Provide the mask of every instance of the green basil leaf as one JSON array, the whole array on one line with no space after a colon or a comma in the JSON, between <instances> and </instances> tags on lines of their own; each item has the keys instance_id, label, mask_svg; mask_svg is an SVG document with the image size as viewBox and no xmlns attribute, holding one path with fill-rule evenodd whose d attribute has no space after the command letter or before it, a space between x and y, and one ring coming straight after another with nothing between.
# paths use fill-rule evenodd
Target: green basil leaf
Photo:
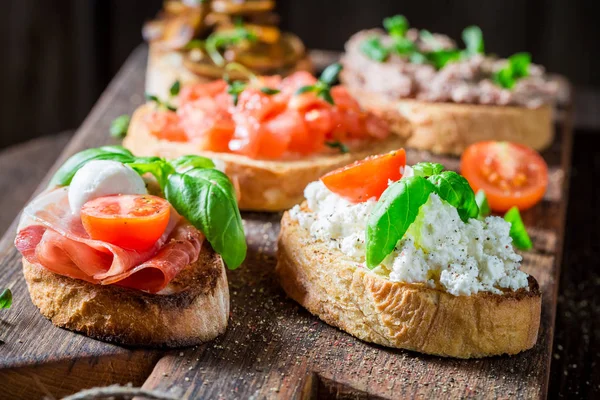
<instances>
[{"instance_id":1,"label":"green basil leaf","mask_svg":"<svg viewBox=\"0 0 600 400\"><path fill-rule=\"evenodd\" d=\"M478 215L477 219L483 219L491 214L491 210L486 196L484 191L483 190L479 190L475 195L475 199L479 209Z\"/></svg>"},{"instance_id":2,"label":"green basil leaf","mask_svg":"<svg viewBox=\"0 0 600 400\"><path fill-rule=\"evenodd\" d=\"M437 163L425 162L421 162L412 166L413 172L415 176L420 176L427 177L441 173L444 169L444 165Z\"/></svg>"},{"instance_id":3,"label":"green basil leaf","mask_svg":"<svg viewBox=\"0 0 600 400\"><path fill-rule=\"evenodd\" d=\"M459 60L461 56L461 51L452 49L450 50L439 50L430 52L425 55L428 61L437 69L441 69L447 65L448 63L453 62Z\"/></svg>"},{"instance_id":4,"label":"green basil leaf","mask_svg":"<svg viewBox=\"0 0 600 400\"><path fill-rule=\"evenodd\" d=\"M404 37L394 38L393 48L398 54L403 55L409 55L418 50L414 42Z\"/></svg>"},{"instance_id":5,"label":"green basil leaf","mask_svg":"<svg viewBox=\"0 0 600 400\"><path fill-rule=\"evenodd\" d=\"M280 90L267 87L263 87L260 89L262 93L264 93L268 95L274 95L280 93Z\"/></svg>"},{"instance_id":6,"label":"green basil leaf","mask_svg":"<svg viewBox=\"0 0 600 400\"><path fill-rule=\"evenodd\" d=\"M461 219L465 222L470 218L476 218L479 212L474 193L466 179L454 171L445 171L427 178L436 188L437 194L444 200L456 208Z\"/></svg>"},{"instance_id":7,"label":"green basil leaf","mask_svg":"<svg viewBox=\"0 0 600 400\"><path fill-rule=\"evenodd\" d=\"M11 307L12 303L12 293L10 289L4 289L0 294L0 309L6 309Z\"/></svg>"},{"instance_id":8,"label":"green basil leaf","mask_svg":"<svg viewBox=\"0 0 600 400\"><path fill-rule=\"evenodd\" d=\"M513 240L514 246L521 250L530 250L533 246L532 242L528 234L517 207L513 207L505 214L504 219L511 224L510 232L509 234Z\"/></svg>"},{"instance_id":9,"label":"green basil leaf","mask_svg":"<svg viewBox=\"0 0 600 400\"><path fill-rule=\"evenodd\" d=\"M462 33L462 39L466 46L466 53L469 55L480 54L484 54L485 51L484 46L483 34L481 30L478 26L469 26L464 29Z\"/></svg>"},{"instance_id":10,"label":"green basil leaf","mask_svg":"<svg viewBox=\"0 0 600 400\"><path fill-rule=\"evenodd\" d=\"M225 64L225 60L219 50L239 43L245 41L255 42L258 38L254 33L242 26L238 25L232 30L214 32L205 40L205 50L214 63L219 66L223 66Z\"/></svg>"},{"instance_id":11,"label":"green basil leaf","mask_svg":"<svg viewBox=\"0 0 600 400\"><path fill-rule=\"evenodd\" d=\"M295 95L300 95L309 92L314 92L318 90L316 86L312 85L307 85L299 88L295 93Z\"/></svg>"},{"instance_id":12,"label":"green basil leaf","mask_svg":"<svg viewBox=\"0 0 600 400\"><path fill-rule=\"evenodd\" d=\"M109 131L111 136L117 138L122 138L126 136L128 129L130 121L130 115L124 114L114 119L111 123L110 129Z\"/></svg>"},{"instance_id":13,"label":"green basil leaf","mask_svg":"<svg viewBox=\"0 0 600 400\"><path fill-rule=\"evenodd\" d=\"M500 86L507 89L512 89L518 80L529 75L529 66L531 63L531 55L528 53L517 53L509 57L505 66L494 73L492 78L495 83Z\"/></svg>"},{"instance_id":14,"label":"green basil leaf","mask_svg":"<svg viewBox=\"0 0 600 400\"><path fill-rule=\"evenodd\" d=\"M332 105L335 105L335 102L331 94L329 89L325 89L323 90L319 90L317 93L317 97L318 97L324 100Z\"/></svg>"},{"instance_id":15,"label":"green basil leaf","mask_svg":"<svg viewBox=\"0 0 600 400\"><path fill-rule=\"evenodd\" d=\"M419 36L422 41L428 43L431 48L433 51L437 51L441 49L440 47L440 43L439 42L431 32L427 30L422 30L419 32Z\"/></svg>"},{"instance_id":16,"label":"green basil leaf","mask_svg":"<svg viewBox=\"0 0 600 400\"><path fill-rule=\"evenodd\" d=\"M388 32L390 36L403 37L409 29L409 25L408 21L405 16L401 15L394 15L396 16L385 18L383 21L383 26Z\"/></svg>"},{"instance_id":17,"label":"green basil leaf","mask_svg":"<svg viewBox=\"0 0 600 400\"><path fill-rule=\"evenodd\" d=\"M203 232L213 249L222 256L229 269L236 269L245 258L247 249L243 227L239 210L237 205L233 186L225 174L215 169L203 169L195 168L183 174L177 173L170 175L164 190L166 198L173 207L193 225Z\"/></svg>"},{"instance_id":18,"label":"green basil leaf","mask_svg":"<svg viewBox=\"0 0 600 400\"><path fill-rule=\"evenodd\" d=\"M194 168L214 168L215 166L214 162L209 158L200 156L192 155L184 155L168 162L177 172L182 173L186 172Z\"/></svg>"},{"instance_id":19,"label":"green basil leaf","mask_svg":"<svg viewBox=\"0 0 600 400\"><path fill-rule=\"evenodd\" d=\"M339 141L326 141L325 144L326 145L331 148L338 149L340 150L340 153L344 154L349 152L349 148L343 143Z\"/></svg>"},{"instance_id":20,"label":"green basil leaf","mask_svg":"<svg viewBox=\"0 0 600 400\"><path fill-rule=\"evenodd\" d=\"M172 85L169 90L170 95L173 96L177 96L179 93L181 88L181 84L179 80L176 80Z\"/></svg>"},{"instance_id":21,"label":"green basil leaf","mask_svg":"<svg viewBox=\"0 0 600 400\"><path fill-rule=\"evenodd\" d=\"M147 93L145 93L145 97L147 101L151 101L156 103L158 106L162 105L162 101L155 95Z\"/></svg>"},{"instance_id":22,"label":"green basil leaf","mask_svg":"<svg viewBox=\"0 0 600 400\"><path fill-rule=\"evenodd\" d=\"M421 206L427 202L431 193L436 191L435 186L423 177L414 176L397 181L389 186L383 193L369 216L366 232L366 257L367 267L372 269L381 263L394 249L397 244L403 237L409 227L415 220Z\"/></svg>"},{"instance_id":23,"label":"green basil leaf","mask_svg":"<svg viewBox=\"0 0 600 400\"><path fill-rule=\"evenodd\" d=\"M136 158L134 162L127 164L139 174L142 175L149 173L155 177L162 189L165 186L169 175L175 172L175 170L166 160L156 157L143 157L139 158Z\"/></svg>"},{"instance_id":24,"label":"green basil leaf","mask_svg":"<svg viewBox=\"0 0 600 400\"><path fill-rule=\"evenodd\" d=\"M230 81L227 88L227 93L231 95L232 95L234 107L238 104L239 96L246 88L248 83L242 81Z\"/></svg>"},{"instance_id":25,"label":"green basil leaf","mask_svg":"<svg viewBox=\"0 0 600 400\"><path fill-rule=\"evenodd\" d=\"M423 54L417 51L416 51L412 53L411 53L409 57L410 62L414 64L424 64L428 62L428 61L427 57Z\"/></svg>"},{"instance_id":26,"label":"green basil leaf","mask_svg":"<svg viewBox=\"0 0 600 400\"><path fill-rule=\"evenodd\" d=\"M92 160L112 160L124 163L134 162L135 158L131 152L121 146L104 146L97 148L93 148L82 151L70 157L58 170L50 181L50 186L65 186L69 185L74 175L83 165Z\"/></svg>"},{"instance_id":27,"label":"green basil leaf","mask_svg":"<svg viewBox=\"0 0 600 400\"><path fill-rule=\"evenodd\" d=\"M372 37L363 41L360 45L360 51L364 54L369 58L376 61L380 62L384 62L388 58L389 54L389 49L385 48L378 37Z\"/></svg>"},{"instance_id":28,"label":"green basil leaf","mask_svg":"<svg viewBox=\"0 0 600 400\"><path fill-rule=\"evenodd\" d=\"M319 81L323 82L326 86L333 86L337 82L339 74L343 68L340 63L334 63L325 68L319 77Z\"/></svg>"}]
</instances>

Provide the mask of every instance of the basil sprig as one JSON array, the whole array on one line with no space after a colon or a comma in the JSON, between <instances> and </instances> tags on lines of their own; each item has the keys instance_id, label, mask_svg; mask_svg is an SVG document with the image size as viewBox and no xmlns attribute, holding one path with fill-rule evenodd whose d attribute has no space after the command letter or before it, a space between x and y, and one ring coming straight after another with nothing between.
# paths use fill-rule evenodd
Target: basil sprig
<instances>
[{"instance_id":1,"label":"basil sprig","mask_svg":"<svg viewBox=\"0 0 600 400\"><path fill-rule=\"evenodd\" d=\"M479 212L474 193L465 178L452 171L442 171L443 165L434 163L420 163L413 166L414 176L402 179L392 184L384 191L368 219L366 233L366 262L368 268L373 268L380 264L394 249L397 244L404 236L409 227L415 220L422 205L426 203L432 193L436 194L456 208L461 219L466 222L470 218L476 217Z\"/></svg>"},{"instance_id":2,"label":"basil sprig","mask_svg":"<svg viewBox=\"0 0 600 400\"><path fill-rule=\"evenodd\" d=\"M524 52L517 53L509 57L505 66L494 73L493 80L497 85L507 89L512 89L518 80L529 75L529 67L531 63L531 54Z\"/></svg>"},{"instance_id":3,"label":"basil sprig","mask_svg":"<svg viewBox=\"0 0 600 400\"><path fill-rule=\"evenodd\" d=\"M122 138L126 136L130 122L130 115L124 114L114 119L111 124L109 131L111 136L115 138Z\"/></svg>"},{"instance_id":4,"label":"basil sprig","mask_svg":"<svg viewBox=\"0 0 600 400\"><path fill-rule=\"evenodd\" d=\"M12 293L10 289L6 288L7 289L3 289L0 293L0 309L6 309L11 307L12 303Z\"/></svg>"},{"instance_id":5,"label":"basil sprig","mask_svg":"<svg viewBox=\"0 0 600 400\"><path fill-rule=\"evenodd\" d=\"M298 95L309 92L314 92L316 96L324 100L333 105L335 104L334 100L330 92L333 85L337 82L339 74L342 69L342 65L339 63L334 63L325 68L317 81L314 85L308 85L300 87L295 94Z\"/></svg>"},{"instance_id":6,"label":"basil sprig","mask_svg":"<svg viewBox=\"0 0 600 400\"><path fill-rule=\"evenodd\" d=\"M528 234L525 226L520 215L519 209L516 207L511 207L504 216L505 221L509 222L511 225L510 232L509 234L513 240L514 246L521 250L530 250L533 246L532 242Z\"/></svg>"},{"instance_id":7,"label":"basil sprig","mask_svg":"<svg viewBox=\"0 0 600 400\"><path fill-rule=\"evenodd\" d=\"M245 258L247 247L240 213L237 205L233 186L225 174L215 169L212 160L204 157L188 155L170 161L157 157L136 157L128 150L120 146L105 146L98 148L88 149L74 155L65 162L51 180L50 186L68 186L76 172L88 162L94 160L114 160L128 165L141 175L149 173L154 176L165 194L165 198L175 209L180 214L204 234L214 250L222 256L229 269L236 269Z\"/></svg>"},{"instance_id":8,"label":"basil sprig","mask_svg":"<svg viewBox=\"0 0 600 400\"><path fill-rule=\"evenodd\" d=\"M491 210L486 196L484 191L483 190L479 190L476 194L475 199L477 204L479 208L479 212L477 218L481 220L490 215L491 214Z\"/></svg>"},{"instance_id":9,"label":"basil sprig","mask_svg":"<svg viewBox=\"0 0 600 400\"><path fill-rule=\"evenodd\" d=\"M246 41L254 42L257 40L257 36L252 32L240 24L236 24L235 28L232 30L214 32L205 40L205 50L214 63L219 66L225 65L225 60L219 51L222 49Z\"/></svg>"}]
</instances>

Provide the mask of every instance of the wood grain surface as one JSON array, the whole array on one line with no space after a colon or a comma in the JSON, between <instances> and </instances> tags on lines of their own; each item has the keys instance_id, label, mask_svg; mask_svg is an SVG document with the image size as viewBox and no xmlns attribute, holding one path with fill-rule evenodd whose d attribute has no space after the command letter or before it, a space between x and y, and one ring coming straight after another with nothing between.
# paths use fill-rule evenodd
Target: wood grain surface
<instances>
[{"instance_id":1,"label":"wood grain surface","mask_svg":"<svg viewBox=\"0 0 600 400\"><path fill-rule=\"evenodd\" d=\"M544 154L551 167L550 187L544 201L523 216L531 230L535 248L524 255L524 269L538 278L543 294L542 324L538 342L532 350L513 357L499 357L470 361L446 359L367 344L321 322L285 296L273 278L275 244L280 214L244 213L249 245L248 258L242 268L229 273L232 307L230 325L226 334L205 345L167 352L129 349L100 342L54 327L38 314L29 299L20 269L19 255L11 244L15 234L10 230L0 242L0 287L8 286L14 291L14 306L0 315L0 398L36 398L50 394L57 397L94 385L131 382L145 387L169 392L185 398L431 398L453 397L474 398L543 398L547 391L557 291L557 282L564 230L565 194L571 145L570 119L561 120L557 140L552 149ZM140 48L132 56L66 149L59 162L78 150L111 142L107 132L111 120L118 115L131 112L142 100L146 48ZM432 157L425 152L408 152L409 163ZM450 167L457 167L457 160L435 157Z\"/></svg>"}]
</instances>

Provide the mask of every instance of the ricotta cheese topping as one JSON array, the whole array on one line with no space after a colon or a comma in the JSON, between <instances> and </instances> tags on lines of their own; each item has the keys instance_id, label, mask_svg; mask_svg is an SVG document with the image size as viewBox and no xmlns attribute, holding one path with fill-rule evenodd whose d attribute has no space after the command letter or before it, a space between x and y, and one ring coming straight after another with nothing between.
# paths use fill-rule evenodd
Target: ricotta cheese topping
<instances>
[{"instance_id":1,"label":"ricotta cheese topping","mask_svg":"<svg viewBox=\"0 0 600 400\"><path fill-rule=\"evenodd\" d=\"M424 283L431 287L440 287L454 295L469 295L484 291L502 294L501 289L517 290L528 287L527 274L519 270L522 257L515 252L509 235L510 224L499 217L489 216L483 221L471 219L465 224L460 218L456 209L435 194L431 194L427 202L422 206L416 219L392 253L374 271L395 282ZM372 199L362 203L352 203L328 190L322 182L317 181L306 186L305 195L310 212L306 212L296 205L290 212L290 216L309 232L313 238L326 244L329 248L339 250L360 266L365 266L365 231L369 216L377 201Z\"/></svg>"}]
</instances>

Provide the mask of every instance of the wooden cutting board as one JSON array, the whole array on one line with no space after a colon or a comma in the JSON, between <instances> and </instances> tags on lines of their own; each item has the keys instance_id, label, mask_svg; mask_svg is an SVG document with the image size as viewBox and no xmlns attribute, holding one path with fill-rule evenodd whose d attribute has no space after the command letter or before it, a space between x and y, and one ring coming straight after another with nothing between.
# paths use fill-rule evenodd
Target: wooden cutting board
<instances>
[{"instance_id":1,"label":"wooden cutting board","mask_svg":"<svg viewBox=\"0 0 600 400\"><path fill-rule=\"evenodd\" d=\"M197 347L174 350L131 349L101 342L53 326L39 314L31 302L21 272L20 256L13 246L15 223L0 242L0 287L10 287L14 295L13 308L0 311L0 399L39 398L43 396L59 397L93 386L132 382L136 386L163 391L182 398L285 398L311 399L322 398L440 398L444 397L485 398L544 398L547 390L557 292L557 284L564 230L567 182L572 136L570 107L566 105L557 115L555 144L543 155L550 166L550 185L543 202L523 215L534 241L534 249L524 254L524 269L538 278L543 294L542 321L537 344L532 350L513 357L496 357L479 360L455 360L390 349L362 342L343 332L327 325L287 298L274 279L275 248L281 214L247 213L243 214L249 245L248 258L241 268L228 274L231 292L231 317L228 331L213 342ZM57 162L55 169L68 156L80 150L114 142L108 135L108 126L116 116L133 111L143 100L144 71L147 49L141 46L131 57L105 93ZM411 164L425 159L441 162L449 168L458 168L458 159L432 156L426 152L408 151L408 159Z\"/></svg>"}]
</instances>

